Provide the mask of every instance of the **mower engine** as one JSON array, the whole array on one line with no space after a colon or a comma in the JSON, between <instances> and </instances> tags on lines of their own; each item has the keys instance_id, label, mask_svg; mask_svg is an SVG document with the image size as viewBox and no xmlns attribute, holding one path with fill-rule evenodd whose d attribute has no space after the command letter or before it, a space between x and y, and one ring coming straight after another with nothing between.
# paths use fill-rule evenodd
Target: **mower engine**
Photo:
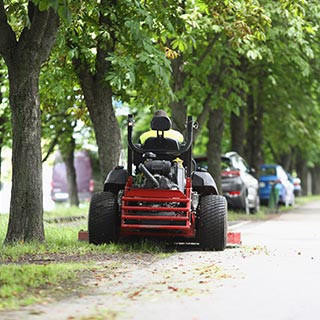
<instances>
[{"instance_id":1,"label":"mower engine","mask_svg":"<svg viewBox=\"0 0 320 320\"><path fill-rule=\"evenodd\" d=\"M185 187L185 170L181 164L177 159L173 161L165 160L157 160L155 154L150 152L143 155L144 162L139 164L138 169L140 174L137 174L134 185L137 187L148 189L153 189L178 190L183 191Z\"/></svg>"}]
</instances>

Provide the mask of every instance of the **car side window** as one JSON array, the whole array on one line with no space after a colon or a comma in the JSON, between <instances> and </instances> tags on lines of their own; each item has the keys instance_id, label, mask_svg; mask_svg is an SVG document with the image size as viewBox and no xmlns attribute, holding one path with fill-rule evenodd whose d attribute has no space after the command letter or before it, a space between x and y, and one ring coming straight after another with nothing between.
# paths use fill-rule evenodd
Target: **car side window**
<instances>
[{"instance_id":1,"label":"car side window","mask_svg":"<svg viewBox=\"0 0 320 320\"><path fill-rule=\"evenodd\" d=\"M238 159L238 168L242 171L248 172L249 170L249 169L246 165L243 159L239 158Z\"/></svg>"},{"instance_id":2,"label":"car side window","mask_svg":"<svg viewBox=\"0 0 320 320\"><path fill-rule=\"evenodd\" d=\"M277 168L279 177L282 181L284 181L288 180L288 178L284 170L280 167Z\"/></svg>"}]
</instances>

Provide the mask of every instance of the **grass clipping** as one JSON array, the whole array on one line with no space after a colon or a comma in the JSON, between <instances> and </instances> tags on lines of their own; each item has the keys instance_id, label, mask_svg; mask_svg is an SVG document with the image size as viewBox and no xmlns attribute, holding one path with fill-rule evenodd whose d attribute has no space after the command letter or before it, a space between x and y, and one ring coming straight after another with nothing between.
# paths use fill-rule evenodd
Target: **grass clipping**
<instances>
[{"instance_id":1,"label":"grass clipping","mask_svg":"<svg viewBox=\"0 0 320 320\"><path fill-rule=\"evenodd\" d=\"M58 286L66 280L71 284L77 277L78 271L83 270L85 266L78 264L59 264L37 265L33 264L27 265L2 265L0 268L0 310L6 309L10 309L30 304L44 300L44 293L50 291L54 292L59 288L64 291L65 290Z\"/></svg>"}]
</instances>

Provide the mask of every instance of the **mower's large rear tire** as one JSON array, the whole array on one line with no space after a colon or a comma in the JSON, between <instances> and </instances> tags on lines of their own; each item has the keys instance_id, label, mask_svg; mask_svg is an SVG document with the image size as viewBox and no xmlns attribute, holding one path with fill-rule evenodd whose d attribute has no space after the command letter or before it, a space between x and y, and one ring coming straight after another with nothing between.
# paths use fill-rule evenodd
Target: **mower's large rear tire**
<instances>
[{"instance_id":1,"label":"mower's large rear tire","mask_svg":"<svg viewBox=\"0 0 320 320\"><path fill-rule=\"evenodd\" d=\"M199 235L199 241L201 249L208 250L222 251L226 248L227 232L227 204L226 200L223 196L217 195L205 195L201 196L200 203L200 210Z\"/></svg>"},{"instance_id":2,"label":"mower's large rear tire","mask_svg":"<svg viewBox=\"0 0 320 320\"><path fill-rule=\"evenodd\" d=\"M98 245L106 243L114 242L118 240L119 230L120 228L117 199L116 200L116 195L110 192L100 192L93 195L90 203L88 224L89 242Z\"/></svg>"}]
</instances>

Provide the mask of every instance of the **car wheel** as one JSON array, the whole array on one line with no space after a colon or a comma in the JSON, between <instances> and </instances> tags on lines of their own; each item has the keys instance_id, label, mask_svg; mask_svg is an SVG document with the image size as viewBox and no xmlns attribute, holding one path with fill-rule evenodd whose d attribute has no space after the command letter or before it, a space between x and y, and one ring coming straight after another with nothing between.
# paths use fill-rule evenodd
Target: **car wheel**
<instances>
[{"instance_id":1,"label":"car wheel","mask_svg":"<svg viewBox=\"0 0 320 320\"><path fill-rule=\"evenodd\" d=\"M199 244L202 249L207 250L223 251L226 247L227 231L227 204L226 200L223 196L217 195L203 195L200 200L200 209L199 234Z\"/></svg>"},{"instance_id":2,"label":"car wheel","mask_svg":"<svg viewBox=\"0 0 320 320\"><path fill-rule=\"evenodd\" d=\"M245 213L249 215L250 213L250 208L249 203L248 192L247 189L244 193L242 203L242 208L245 212Z\"/></svg>"},{"instance_id":3,"label":"car wheel","mask_svg":"<svg viewBox=\"0 0 320 320\"><path fill-rule=\"evenodd\" d=\"M289 205L293 207L295 204L295 197L293 194L292 199Z\"/></svg>"},{"instance_id":4,"label":"car wheel","mask_svg":"<svg viewBox=\"0 0 320 320\"><path fill-rule=\"evenodd\" d=\"M120 227L119 223L118 206L117 202L116 195L110 192L100 192L93 195L90 203L88 224L89 242L98 245L117 241Z\"/></svg>"},{"instance_id":5,"label":"car wheel","mask_svg":"<svg viewBox=\"0 0 320 320\"><path fill-rule=\"evenodd\" d=\"M256 199L255 207L251 209L251 213L258 213L260 210L260 199L258 195L257 194Z\"/></svg>"}]
</instances>

